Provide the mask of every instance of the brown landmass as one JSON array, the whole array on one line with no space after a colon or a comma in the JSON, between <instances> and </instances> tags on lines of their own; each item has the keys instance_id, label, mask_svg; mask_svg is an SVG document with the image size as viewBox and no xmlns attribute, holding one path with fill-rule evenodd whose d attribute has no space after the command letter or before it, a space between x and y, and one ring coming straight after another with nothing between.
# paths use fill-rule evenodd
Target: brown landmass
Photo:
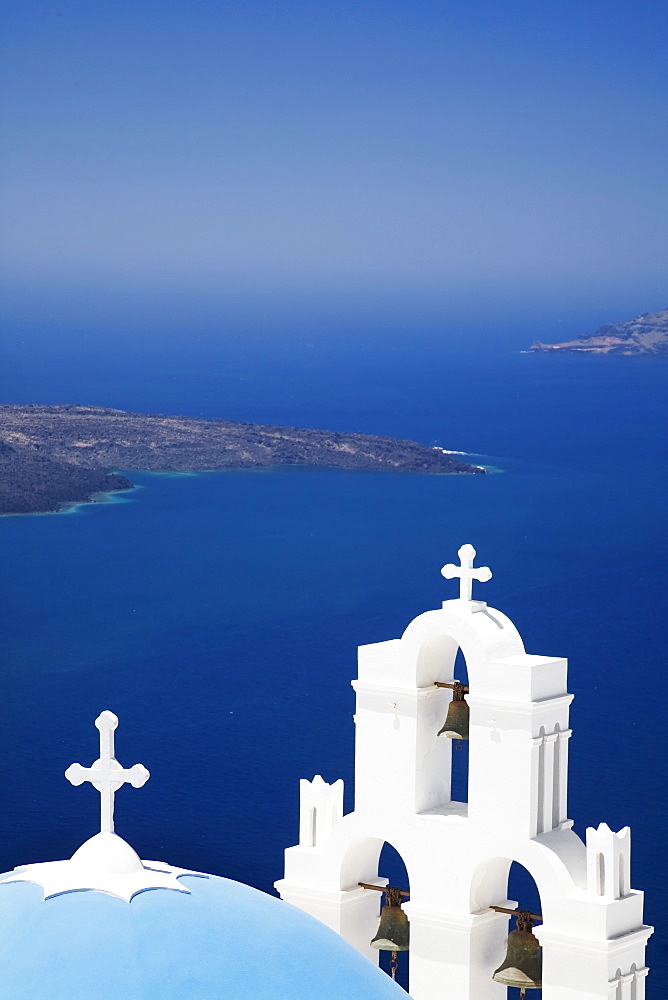
<instances>
[{"instance_id":1,"label":"brown landmass","mask_svg":"<svg viewBox=\"0 0 668 1000\"><path fill-rule=\"evenodd\" d=\"M532 352L628 355L668 355L668 308L656 312L643 314L627 322L602 326L593 334L584 333L577 339L561 343L547 344L536 340L528 350Z\"/></svg>"},{"instance_id":2,"label":"brown landmass","mask_svg":"<svg viewBox=\"0 0 668 1000\"><path fill-rule=\"evenodd\" d=\"M370 435L200 419L190 417L135 414L113 409L89 406L0 405L0 513L27 513L56 510L66 504L90 500L94 494L132 488L132 481L112 470L194 471L253 468L283 465L324 466L355 470L460 474L478 474L485 471L434 448L410 441Z\"/></svg>"}]
</instances>

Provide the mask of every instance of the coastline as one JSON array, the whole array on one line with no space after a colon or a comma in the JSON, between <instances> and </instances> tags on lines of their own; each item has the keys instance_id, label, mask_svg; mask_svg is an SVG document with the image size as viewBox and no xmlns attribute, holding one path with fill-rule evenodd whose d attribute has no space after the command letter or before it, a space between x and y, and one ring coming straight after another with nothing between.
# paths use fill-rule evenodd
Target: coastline
<instances>
[{"instance_id":1,"label":"coastline","mask_svg":"<svg viewBox=\"0 0 668 1000\"><path fill-rule=\"evenodd\" d=\"M142 471L178 475L212 471L298 467L345 469L349 471L465 475L486 474L483 466L468 464L453 452L414 441L377 435L155 414L141 414L101 407L76 405L0 404L0 509L4 515L65 512L81 504L107 501L100 498L132 488L132 479L111 471L120 468L137 472Z\"/></svg>"},{"instance_id":2,"label":"coastline","mask_svg":"<svg viewBox=\"0 0 668 1000\"><path fill-rule=\"evenodd\" d=\"M144 484L130 481L129 476L136 472L144 476L172 479L181 478L197 478L205 475L238 474L274 474L284 472L327 471L334 473L365 472L369 474L383 476L388 474L386 469L352 470L336 466L301 464L276 463L272 465L227 467L191 470L153 469L114 469L109 471L118 475L131 482L130 486L118 489L97 491L85 499L63 502L50 510L4 512L0 513L0 518L27 517L38 517L77 514L81 509L94 505L103 506L131 502L124 496L146 488ZM442 472L430 473L401 470L393 474L415 476L433 475L437 477L461 478L470 474L463 472ZM495 465L467 463L474 469L488 475L504 473L504 469ZM435 448L447 454L454 454L469 458L480 457L474 454L461 451L446 452L445 449Z\"/></svg>"},{"instance_id":3,"label":"coastline","mask_svg":"<svg viewBox=\"0 0 668 1000\"><path fill-rule=\"evenodd\" d=\"M131 493L145 488L134 483L130 486L120 489L104 491L98 491L92 494L88 499L72 501L63 501L59 506L49 510L5 512L0 513L0 518L29 517L41 517L64 514L76 514L80 508L95 505L101 506L129 502L120 498L124 494Z\"/></svg>"}]
</instances>

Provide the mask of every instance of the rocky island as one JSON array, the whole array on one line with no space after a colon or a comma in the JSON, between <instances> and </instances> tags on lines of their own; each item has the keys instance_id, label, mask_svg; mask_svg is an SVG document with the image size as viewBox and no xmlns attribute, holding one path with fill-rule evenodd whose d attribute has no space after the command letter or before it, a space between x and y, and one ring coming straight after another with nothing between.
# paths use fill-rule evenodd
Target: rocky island
<instances>
[{"instance_id":1,"label":"rocky island","mask_svg":"<svg viewBox=\"0 0 668 1000\"><path fill-rule=\"evenodd\" d=\"M0 514L49 512L68 504L90 500L97 494L132 488L133 482L113 470L192 471L256 468L283 465L325 466L353 470L461 474L481 474L485 470L460 461L441 449L387 437L176 416L134 414L116 409L74 405L0 405Z\"/></svg>"},{"instance_id":2,"label":"rocky island","mask_svg":"<svg viewBox=\"0 0 668 1000\"><path fill-rule=\"evenodd\" d=\"M584 333L578 339L556 344L548 344L537 341L529 348L529 352L628 355L668 355L668 308L656 312L646 313L626 322L601 326L592 334Z\"/></svg>"}]
</instances>

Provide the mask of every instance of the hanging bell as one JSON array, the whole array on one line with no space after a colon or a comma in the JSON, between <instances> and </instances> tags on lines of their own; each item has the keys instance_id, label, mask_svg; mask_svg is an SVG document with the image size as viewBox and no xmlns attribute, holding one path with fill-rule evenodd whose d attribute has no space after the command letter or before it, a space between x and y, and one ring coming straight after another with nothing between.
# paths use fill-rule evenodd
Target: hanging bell
<instances>
[{"instance_id":1,"label":"hanging bell","mask_svg":"<svg viewBox=\"0 0 668 1000\"><path fill-rule=\"evenodd\" d=\"M506 958L493 975L493 980L507 986L519 988L523 997L525 990L542 988L542 950L538 940L532 933L533 921L529 912L519 911L517 915L517 927L508 935Z\"/></svg>"},{"instance_id":2,"label":"hanging bell","mask_svg":"<svg viewBox=\"0 0 668 1000\"><path fill-rule=\"evenodd\" d=\"M438 733L437 736L458 740L469 740L469 707L464 697L464 686L455 681L453 693L453 699L449 705L446 719L443 726Z\"/></svg>"},{"instance_id":3,"label":"hanging bell","mask_svg":"<svg viewBox=\"0 0 668 1000\"><path fill-rule=\"evenodd\" d=\"M381 910L380 921L377 933L370 943L371 947L381 950L396 952L409 950L409 923L408 918L401 907L402 894L400 889L388 886L384 890L386 901Z\"/></svg>"}]
</instances>

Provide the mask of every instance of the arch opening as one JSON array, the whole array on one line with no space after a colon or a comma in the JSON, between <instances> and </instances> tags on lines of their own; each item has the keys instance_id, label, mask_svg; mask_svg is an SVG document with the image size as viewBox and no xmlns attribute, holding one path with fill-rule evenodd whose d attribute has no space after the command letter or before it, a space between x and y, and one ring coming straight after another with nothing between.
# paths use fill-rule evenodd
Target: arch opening
<instances>
[{"instance_id":1,"label":"arch opening","mask_svg":"<svg viewBox=\"0 0 668 1000\"><path fill-rule=\"evenodd\" d=\"M385 842L380 853L378 864L378 876L389 879L389 884L406 890L410 889L409 881L406 866L399 852L389 843ZM409 952L398 953L398 965L396 975L396 981L402 988L408 992L409 986ZM380 951L379 966L389 975L390 973L391 953L387 951Z\"/></svg>"},{"instance_id":2,"label":"arch opening","mask_svg":"<svg viewBox=\"0 0 668 1000\"><path fill-rule=\"evenodd\" d=\"M507 905L505 901L516 902L518 910L524 910L537 914L542 914L542 903L539 889L531 873L520 863L508 858L493 858L480 865L475 874L471 888L471 910L475 911L493 905ZM488 966L485 972L490 978L506 959L506 936L503 940L499 937L496 946L490 949ZM542 1000L542 988L526 990L526 1000ZM519 1000L520 996L519 988L506 986L508 1000ZM509 914L506 935L516 928L516 920Z\"/></svg>"},{"instance_id":3,"label":"arch opening","mask_svg":"<svg viewBox=\"0 0 668 1000\"><path fill-rule=\"evenodd\" d=\"M410 891L410 885L407 867L400 852L388 841L371 837L366 837L352 843L348 848L343 859L341 871L341 887L354 887L360 882L372 882L377 878L386 878L389 885ZM378 905L373 914L366 922L362 939L370 942L377 935L381 905L387 898L380 893L370 890L378 899ZM398 964L396 982L408 992L410 952L398 953ZM377 952L380 968L389 975L390 971L391 953L379 949Z\"/></svg>"},{"instance_id":4,"label":"arch opening","mask_svg":"<svg viewBox=\"0 0 668 1000\"><path fill-rule=\"evenodd\" d=\"M516 900L518 904L518 909L527 910L541 915L542 909L540 894L535 881L527 869L518 862L513 861L510 866L508 877L508 887L507 894L509 900ZM527 1000L542 1000L542 989L531 989L526 992ZM508 1000L519 1000L521 990L508 986L507 991ZM509 921L509 930L513 930L515 926L515 920L511 917Z\"/></svg>"},{"instance_id":5,"label":"arch opening","mask_svg":"<svg viewBox=\"0 0 668 1000\"><path fill-rule=\"evenodd\" d=\"M469 793L469 739L458 741L453 740L451 759L451 800L457 802L468 803ZM454 664L454 678L468 687L468 671L465 657L460 647L457 652Z\"/></svg>"},{"instance_id":6,"label":"arch opening","mask_svg":"<svg viewBox=\"0 0 668 1000\"><path fill-rule=\"evenodd\" d=\"M450 716L449 711L454 692L443 689L440 693L438 704L425 720L424 738L427 746L431 745L429 752L433 763L432 771L440 776L440 801L431 794L426 796L432 807L441 806L446 807L452 803L467 805L469 796L469 739L456 740L446 736L437 737L447 718L450 724L456 727L461 720L461 713ZM437 635L426 640L420 648L418 659L418 670L423 686L431 686L436 683L452 684L455 680L467 687L469 682L467 660L464 652L450 636Z\"/></svg>"}]
</instances>

